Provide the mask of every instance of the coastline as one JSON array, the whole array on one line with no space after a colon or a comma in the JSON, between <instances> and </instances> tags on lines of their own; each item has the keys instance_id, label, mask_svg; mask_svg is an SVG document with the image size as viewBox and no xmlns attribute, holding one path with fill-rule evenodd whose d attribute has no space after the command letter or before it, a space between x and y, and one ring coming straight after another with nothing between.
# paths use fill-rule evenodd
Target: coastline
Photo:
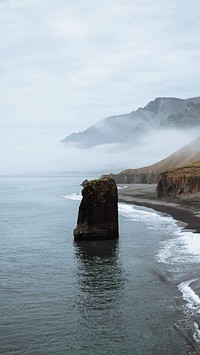
<instances>
[{"instance_id":1,"label":"coastline","mask_svg":"<svg viewBox=\"0 0 200 355\"><path fill-rule=\"evenodd\" d=\"M130 184L128 185L117 185L120 187L118 191L118 201L124 203L133 204L150 208L162 213L165 213L172 216L176 220L184 223L184 228L191 230L196 233L200 233L200 193L189 194L185 195L176 196L172 196L157 198L156 193L156 184Z\"/></svg>"}]
</instances>

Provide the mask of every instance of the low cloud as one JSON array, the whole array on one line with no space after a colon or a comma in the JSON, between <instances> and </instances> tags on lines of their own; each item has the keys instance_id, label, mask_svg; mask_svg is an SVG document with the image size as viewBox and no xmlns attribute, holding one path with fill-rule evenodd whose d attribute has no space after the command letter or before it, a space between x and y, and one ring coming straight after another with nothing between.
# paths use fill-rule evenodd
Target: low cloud
<instances>
[{"instance_id":1,"label":"low cloud","mask_svg":"<svg viewBox=\"0 0 200 355\"><path fill-rule=\"evenodd\" d=\"M57 172L75 173L82 172L93 172L106 173L115 172L129 168L137 168L153 164L178 150L198 137L198 133L197 129L184 131L176 130L162 130L152 131L141 139L140 143L136 145L128 145L121 143L105 144L86 149L79 149L71 145L66 145L54 140L54 132L45 136L44 132L40 132L31 130L26 132L26 136L21 136L18 130L18 137L8 136L6 133L4 138L7 142L7 147L10 146L5 150L1 151L0 156L1 172L4 174L44 173ZM1 140L3 144L3 136Z\"/></svg>"}]
</instances>

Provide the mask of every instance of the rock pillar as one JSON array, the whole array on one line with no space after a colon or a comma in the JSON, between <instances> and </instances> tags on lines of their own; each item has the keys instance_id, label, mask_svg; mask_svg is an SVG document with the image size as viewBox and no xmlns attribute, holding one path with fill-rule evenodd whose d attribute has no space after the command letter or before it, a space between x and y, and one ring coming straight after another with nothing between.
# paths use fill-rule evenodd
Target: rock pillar
<instances>
[{"instance_id":1,"label":"rock pillar","mask_svg":"<svg viewBox=\"0 0 200 355\"><path fill-rule=\"evenodd\" d=\"M74 231L74 239L78 241L79 240L101 240L114 239L119 237L118 226L118 193L116 184L113 178L101 178L100 179L88 181L84 182L83 186L82 195L82 200L79 207L77 226Z\"/></svg>"}]
</instances>

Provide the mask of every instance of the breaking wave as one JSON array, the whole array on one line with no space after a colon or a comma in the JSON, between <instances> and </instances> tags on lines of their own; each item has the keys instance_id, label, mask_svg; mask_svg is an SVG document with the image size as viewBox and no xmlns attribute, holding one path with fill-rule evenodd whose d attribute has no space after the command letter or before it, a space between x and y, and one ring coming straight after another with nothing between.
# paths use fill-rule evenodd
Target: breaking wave
<instances>
[{"instance_id":1,"label":"breaking wave","mask_svg":"<svg viewBox=\"0 0 200 355\"><path fill-rule=\"evenodd\" d=\"M81 193L73 193L73 194L61 196L61 198L68 199L68 200L72 200L81 201L82 197Z\"/></svg>"},{"instance_id":2,"label":"breaking wave","mask_svg":"<svg viewBox=\"0 0 200 355\"><path fill-rule=\"evenodd\" d=\"M179 290L182 294L184 301L186 301L187 308L194 311L199 314L200 312L200 299L199 297L190 286L193 283L199 279L194 279L192 280L186 281L181 283L177 286Z\"/></svg>"},{"instance_id":3,"label":"breaking wave","mask_svg":"<svg viewBox=\"0 0 200 355\"><path fill-rule=\"evenodd\" d=\"M171 264L176 264L177 262L182 263L191 263L191 259L193 263L200 263L200 234L191 232L192 231L187 231L177 225L175 229L174 228L173 238L160 242L160 249L157 255L157 260L164 263Z\"/></svg>"},{"instance_id":4,"label":"breaking wave","mask_svg":"<svg viewBox=\"0 0 200 355\"><path fill-rule=\"evenodd\" d=\"M124 217L132 221L135 221L145 223L148 228L150 229L155 228L153 229L158 229L164 232L164 231L169 233L173 231L176 226L176 222L171 216L165 215L155 211L155 210L149 208L137 206L131 204L131 205L120 203L119 204L119 213Z\"/></svg>"}]
</instances>

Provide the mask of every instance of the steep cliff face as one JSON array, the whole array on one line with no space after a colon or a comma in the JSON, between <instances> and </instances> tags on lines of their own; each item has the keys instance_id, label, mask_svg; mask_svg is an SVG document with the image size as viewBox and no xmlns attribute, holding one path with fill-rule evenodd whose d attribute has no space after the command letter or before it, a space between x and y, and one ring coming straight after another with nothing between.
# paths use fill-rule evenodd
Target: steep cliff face
<instances>
[{"instance_id":1,"label":"steep cliff face","mask_svg":"<svg viewBox=\"0 0 200 355\"><path fill-rule=\"evenodd\" d=\"M116 184L114 180L110 178L102 178L95 180L89 181L85 181L83 184L82 196L83 196L79 209L77 225L76 229L74 231L74 236L75 240L94 240L113 239L118 238L118 193Z\"/></svg>"},{"instance_id":2,"label":"steep cliff face","mask_svg":"<svg viewBox=\"0 0 200 355\"><path fill-rule=\"evenodd\" d=\"M165 171L179 167L184 166L193 162L200 160L200 138L196 139L196 140L180 149L168 157L150 166L145 167L136 169L128 169L121 172L117 174L109 174L117 183L157 183L159 174Z\"/></svg>"},{"instance_id":3,"label":"steep cliff face","mask_svg":"<svg viewBox=\"0 0 200 355\"><path fill-rule=\"evenodd\" d=\"M200 190L200 160L190 165L175 169L164 172L159 175L158 183L157 188L157 197L166 196L173 196L183 194L199 192Z\"/></svg>"},{"instance_id":4,"label":"steep cliff face","mask_svg":"<svg viewBox=\"0 0 200 355\"><path fill-rule=\"evenodd\" d=\"M118 174L110 174L110 178L111 177L117 182L115 183L128 184L137 183L148 184L157 183L159 173L157 172L153 172L150 170L148 168L134 169L129 169L125 170Z\"/></svg>"}]
</instances>

